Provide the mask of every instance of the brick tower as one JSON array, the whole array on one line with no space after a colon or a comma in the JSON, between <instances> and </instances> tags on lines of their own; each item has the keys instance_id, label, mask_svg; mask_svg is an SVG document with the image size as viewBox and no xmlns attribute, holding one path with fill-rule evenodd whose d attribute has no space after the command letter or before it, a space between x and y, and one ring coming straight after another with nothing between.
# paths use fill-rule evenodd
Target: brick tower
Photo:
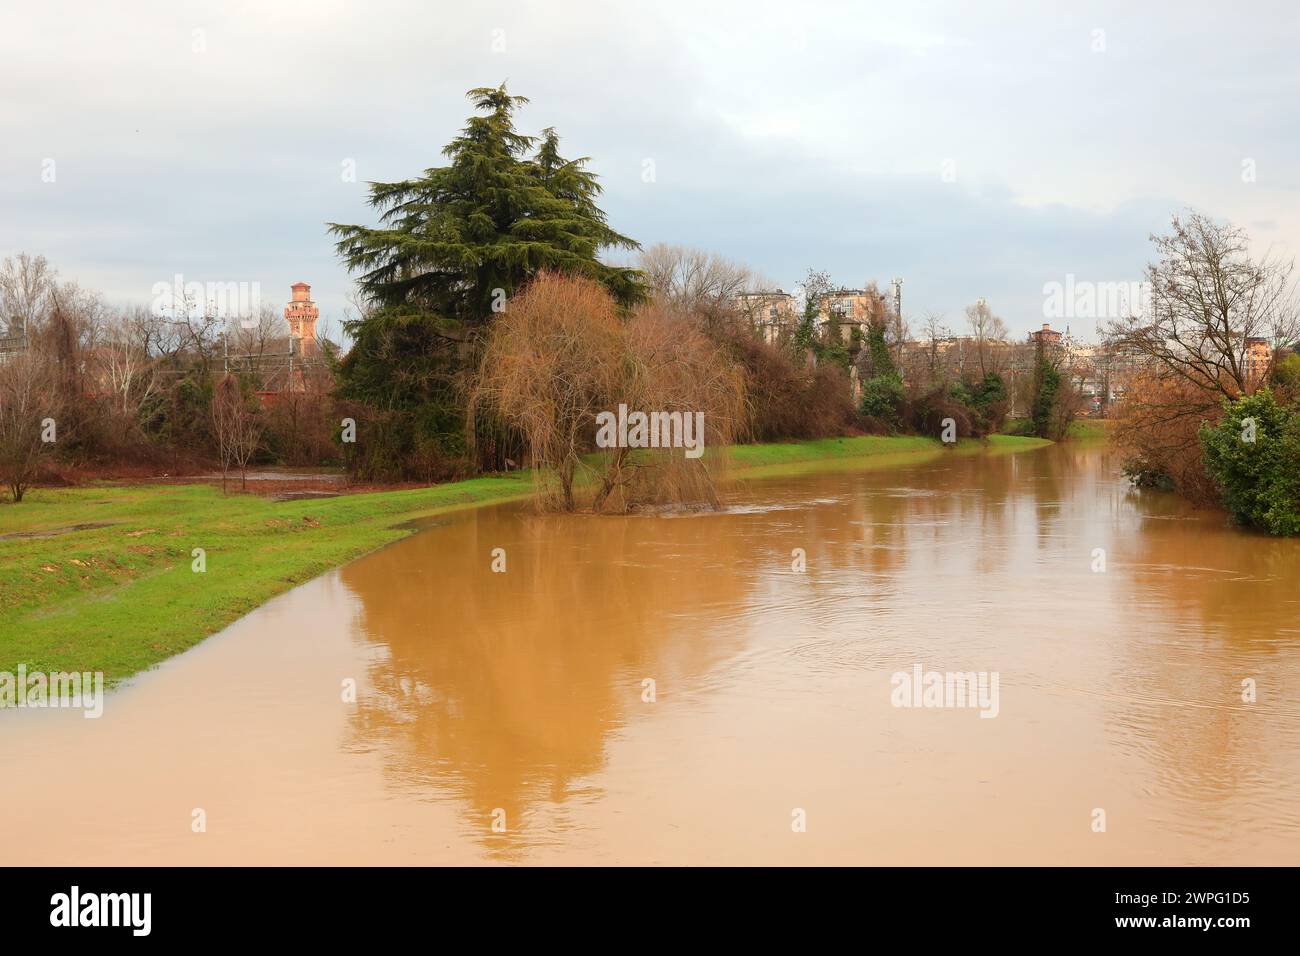
<instances>
[{"instance_id":1,"label":"brick tower","mask_svg":"<svg viewBox=\"0 0 1300 956\"><path fill-rule=\"evenodd\" d=\"M320 311L310 297L310 284L299 282L292 285L292 301L285 307L284 314L293 336L300 338L304 351L315 347L316 341L316 323Z\"/></svg>"}]
</instances>

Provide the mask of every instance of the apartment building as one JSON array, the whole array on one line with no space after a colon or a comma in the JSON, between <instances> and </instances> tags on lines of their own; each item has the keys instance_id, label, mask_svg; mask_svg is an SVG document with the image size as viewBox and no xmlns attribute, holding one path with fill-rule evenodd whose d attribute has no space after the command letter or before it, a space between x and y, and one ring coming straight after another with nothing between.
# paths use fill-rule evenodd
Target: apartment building
<instances>
[{"instance_id":1,"label":"apartment building","mask_svg":"<svg viewBox=\"0 0 1300 956\"><path fill-rule=\"evenodd\" d=\"M865 336L867 326L874 318L883 317L887 309L884 295L873 289L839 289L826 292L818 298L818 324L824 329L838 324L842 340L846 345L852 340L853 330L857 329L861 336Z\"/></svg>"},{"instance_id":2,"label":"apartment building","mask_svg":"<svg viewBox=\"0 0 1300 956\"><path fill-rule=\"evenodd\" d=\"M798 323L798 317L793 296L778 289L771 291L759 291L740 294L734 299L737 310L749 317L750 324L765 342L774 343L785 333L791 332Z\"/></svg>"},{"instance_id":3,"label":"apartment building","mask_svg":"<svg viewBox=\"0 0 1300 956\"><path fill-rule=\"evenodd\" d=\"M1249 337L1245 340L1244 361L1244 373L1247 384L1255 385L1263 381L1271 369L1274 351L1269 339L1264 337Z\"/></svg>"}]
</instances>

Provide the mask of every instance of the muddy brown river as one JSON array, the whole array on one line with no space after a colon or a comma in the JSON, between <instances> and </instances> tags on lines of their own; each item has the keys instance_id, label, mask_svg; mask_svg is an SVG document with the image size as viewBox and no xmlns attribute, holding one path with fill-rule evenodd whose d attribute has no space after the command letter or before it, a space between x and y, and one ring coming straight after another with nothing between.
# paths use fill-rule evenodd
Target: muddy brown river
<instances>
[{"instance_id":1,"label":"muddy brown river","mask_svg":"<svg viewBox=\"0 0 1300 956\"><path fill-rule=\"evenodd\" d=\"M1012 454L959 453L819 466L737 482L725 513L593 518L538 516L516 503L443 516L421 533L299 587L107 697L100 720L58 710L0 713L0 858L9 864L460 863L1297 864L1300 850L1300 544L1237 531L1165 494L1130 491L1104 447L1057 446ZM494 549L504 549L505 572L493 571Z\"/></svg>"}]
</instances>

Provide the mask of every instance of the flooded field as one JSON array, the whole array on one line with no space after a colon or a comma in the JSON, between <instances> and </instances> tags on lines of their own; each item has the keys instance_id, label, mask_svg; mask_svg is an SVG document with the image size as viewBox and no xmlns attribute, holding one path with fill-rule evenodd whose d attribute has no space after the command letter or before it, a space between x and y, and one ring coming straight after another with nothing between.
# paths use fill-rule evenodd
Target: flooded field
<instances>
[{"instance_id":1,"label":"flooded field","mask_svg":"<svg viewBox=\"0 0 1300 956\"><path fill-rule=\"evenodd\" d=\"M1065 445L1014 454L952 453L905 461L865 460L738 482L726 513L612 518L538 516L517 503L447 515L419 534L300 587L107 697L100 720L58 710L0 713L0 858L12 864L291 863L517 863L1266 864L1300 860L1300 544L1227 529L1220 515L1194 512L1172 496L1131 492L1104 448ZM979 674L986 697L941 707L894 676Z\"/></svg>"}]
</instances>

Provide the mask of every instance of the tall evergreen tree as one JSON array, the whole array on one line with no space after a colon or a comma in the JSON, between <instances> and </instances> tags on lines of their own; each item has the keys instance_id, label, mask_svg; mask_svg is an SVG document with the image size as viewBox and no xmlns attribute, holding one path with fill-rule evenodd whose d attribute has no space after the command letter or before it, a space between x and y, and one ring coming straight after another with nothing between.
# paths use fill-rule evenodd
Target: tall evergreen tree
<instances>
[{"instance_id":1,"label":"tall evergreen tree","mask_svg":"<svg viewBox=\"0 0 1300 956\"><path fill-rule=\"evenodd\" d=\"M630 305L645 296L641 275L636 269L606 265L597 258L603 249L639 247L609 227L597 201L602 189L584 158L569 160L560 155L558 134L547 128L538 139L516 131L513 114L527 99L509 95L502 87L473 89L467 94L478 112L443 151L449 165L427 169L418 179L370 185L370 205L380 211L380 226L330 224L339 255L357 280L367 313L344 326L354 345L339 367L339 396L374 409L369 423L359 422L354 468L369 477L432 476L453 468L466 452L465 401L459 378L474 359L474 341L496 311L538 271L546 269L581 274L604 284L621 304ZM483 466L499 467L510 452L510 439L495 422L475 423Z\"/></svg>"},{"instance_id":2,"label":"tall evergreen tree","mask_svg":"<svg viewBox=\"0 0 1300 956\"><path fill-rule=\"evenodd\" d=\"M568 161L560 155L558 137L553 129L545 130L540 139L517 132L513 115L528 99L508 94L503 86L470 90L468 96L482 115L471 116L461 133L443 151L450 164L425 170L420 178L391 183L371 183L370 206L381 210L379 227L330 223L338 253L351 271L360 273L359 284L363 296L378 307L407 306L472 325L484 323L504 294L507 298L540 269L580 273L605 284L619 301L629 305L644 295L637 270L600 263L598 253L607 248L637 249L638 243L610 228L596 201L602 188L587 167L587 157Z\"/></svg>"}]
</instances>

